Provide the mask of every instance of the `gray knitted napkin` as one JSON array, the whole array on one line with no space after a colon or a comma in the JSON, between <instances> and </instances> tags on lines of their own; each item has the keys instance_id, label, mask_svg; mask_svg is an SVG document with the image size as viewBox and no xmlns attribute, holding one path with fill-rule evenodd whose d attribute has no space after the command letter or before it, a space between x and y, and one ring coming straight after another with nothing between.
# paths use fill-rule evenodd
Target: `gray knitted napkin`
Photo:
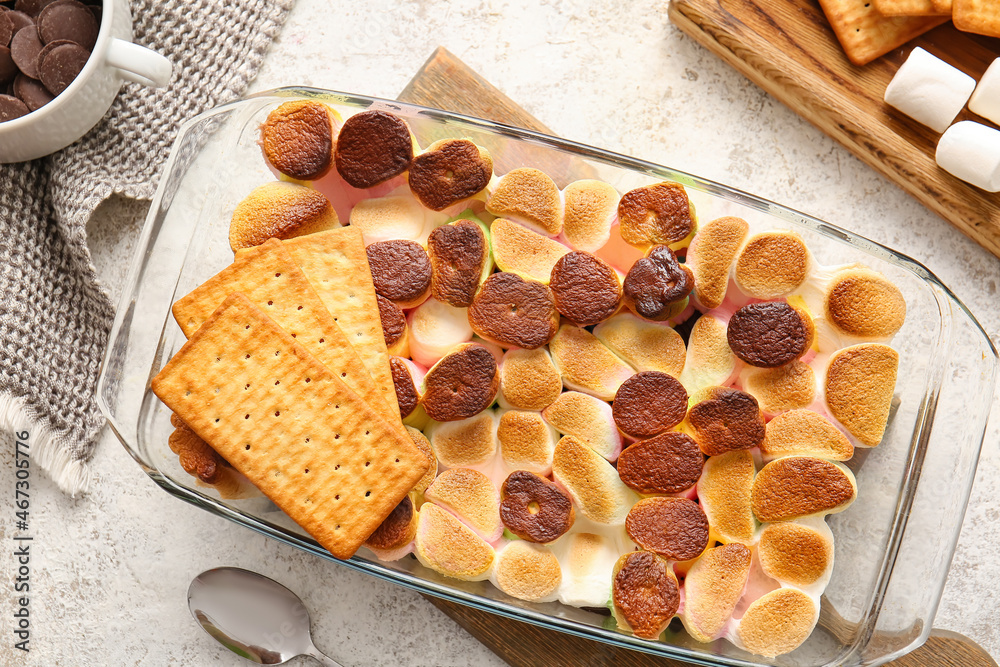
<instances>
[{"instance_id":1,"label":"gray knitted napkin","mask_svg":"<svg viewBox=\"0 0 1000 667\"><path fill-rule=\"evenodd\" d=\"M179 123L188 117L242 95L261 64L267 47L277 34L294 0L131 0L135 41L164 54L175 66L169 87L158 91L126 83L106 118L80 141L53 156L27 163L0 165L0 432L30 430L31 456L64 491L75 495L88 489L89 464L104 422L95 401L96 381L115 311L106 292L99 283L86 242L86 223L97 206L112 194L147 200L155 193L160 167L167 156Z\"/></svg>"}]
</instances>

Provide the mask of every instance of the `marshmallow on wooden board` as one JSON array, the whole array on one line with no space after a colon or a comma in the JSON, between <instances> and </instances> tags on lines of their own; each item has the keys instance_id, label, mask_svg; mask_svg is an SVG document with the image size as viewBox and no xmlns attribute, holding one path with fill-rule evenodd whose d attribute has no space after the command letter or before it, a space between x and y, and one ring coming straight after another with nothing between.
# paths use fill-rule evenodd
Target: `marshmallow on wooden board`
<instances>
[{"instance_id":1,"label":"marshmallow on wooden board","mask_svg":"<svg viewBox=\"0 0 1000 667\"><path fill-rule=\"evenodd\" d=\"M989 192L1000 192L1000 131L973 121L961 121L947 129L939 141L936 152L936 161L939 166L953 175L973 185Z\"/></svg>"},{"instance_id":2,"label":"marshmallow on wooden board","mask_svg":"<svg viewBox=\"0 0 1000 667\"><path fill-rule=\"evenodd\" d=\"M996 58L982 76L969 102L969 110L995 123L1000 124L1000 58Z\"/></svg>"},{"instance_id":3,"label":"marshmallow on wooden board","mask_svg":"<svg viewBox=\"0 0 1000 667\"><path fill-rule=\"evenodd\" d=\"M938 132L944 132L961 111L976 86L975 79L921 48L916 47L887 86L884 97L886 103L934 130Z\"/></svg>"}]
</instances>

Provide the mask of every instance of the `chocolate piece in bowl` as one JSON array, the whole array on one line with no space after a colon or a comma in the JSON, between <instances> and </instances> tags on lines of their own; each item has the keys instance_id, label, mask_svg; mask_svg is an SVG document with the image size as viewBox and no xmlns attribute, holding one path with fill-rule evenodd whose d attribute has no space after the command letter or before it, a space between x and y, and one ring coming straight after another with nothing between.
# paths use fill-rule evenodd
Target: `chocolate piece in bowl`
<instances>
[{"instance_id":1,"label":"chocolate piece in bowl","mask_svg":"<svg viewBox=\"0 0 1000 667\"><path fill-rule=\"evenodd\" d=\"M696 229L696 221L694 207L681 184L667 181L632 190L623 195L618 206L618 214L620 225L620 234L627 243L641 248L659 244L670 245L683 240Z\"/></svg>"},{"instance_id":2,"label":"chocolate piece in bowl","mask_svg":"<svg viewBox=\"0 0 1000 667\"><path fill-rule=\"evenodd\" d=\"M685 602L681 618L687 631L697 642L710 642L723 636L747 584L751 567L751 550L742 544L731 543L705 550L687 573L684 580Z\"/></svg>"},{"instance_id":3,"label":"chocolate piece in bowl","mask_svg":"<svg viewBox=\"0 0 1000 667\"><path fill-rule=\"evenodd\" d=\"M11 57L19 69L24 75L35 79L39 79L38 56L44 47L44 43L39 36L36 26L32 25L23 28L15 33L10 43Z\"/></svg>"},{"instance_id":4,"label":"chocolate piece in bowl","mask_svg":"<svg viewBox=\"0 0 1000 667\"><path fill-rule=\"evenodd\" d=\"M713 220L700 228L691 243L686 256L686 265L692 272L695 284L695 296L705 309L713 309L722 304L727 292L731 269L741 246L748 232L749 226L745 220L735 217L724 217Z\"/></svg>"},{"instance_id":5,"label":"chocolate piece in bowl","mask_svg":"<svg viewBox=\"0 0 1000 667\"><path fill-rule=\"evenodd\" d=\"M13 94L26 105L30 111L35 111L53 100L54 96L50 93L40 81L28 77L22 74L18 74L14 80L13 85Z\"/></svg>"},{"instance_id":6,"label":"chocolate piece in bowl","mask_svg":"<svg viewBox=\"0 0 1000 667\"><path fill-rule=\"evenodd\" d=\"M673 571L664 559L648 551L639 551L626 554L620 557L614 568L612 594L614 615L621 629L630 631L638 638L657 640L678 610L680 603L679 585Z\"/></svg>"},{"instance_id":7,"label":"chocolate piece in bowl","mask_svg":"<svg viewBox=\"0 0 1000 667\"><path fill-rule=\"evenodd\" d=\"M590 394L602 400L612 400L622 383L634 374L634 370L614 354L591 333L585 329L564 323L558 330L550 343L549 347L554 363L561 373L564 385L570 389Z\"/></svg>"},{"instance_id":8,"label":"chocolate piece in bowl","mask_svg":"<svg viewBox=\"0 0 1000 667\"><path fill-rule=\"evenodd\" d=\"M391 356L389 362L401 419L410 416L419 404L421 399L413 378L407 365L404 360L396 356Z\"/></svg>"},{"instance_id":9,"label":"chocolate piece in bowl","mask_svg":"<svg viewBox=\"0 0 1000 667\"><path fill-rule=\"evenodd\" d=\"M887 424L897 374L899 354L888 346L872 343L852 346L838 351L832 357L827 368L825 387L826 403L833 417L864 445L874 447L881 441Z\"/></svg>"},{"instance_id":10,"label":"chocolate piece in bowl","mask_svg":"<svg viewBox=\"0 0 1000 667\"><path fill-rule=\"evenodd\" d=\"M20 100L15 97L8 95L0 95L0 122L20 117L28 114L30 109Z\"/></svg>"},{"instance_id":11,"label":"chocolate piece in bowl","mask_svg":"<svg viewBox=\"0 0 1000 667\"><path fill-rule=\"evenodd\" d=\"M551 472L551 468L555 445L559 438L558 432L544 420L541 414L533 411L509 410L501 414L497 434L503 463L508 469L525 470L546 476Z\"/></svg>"},{"instance_id":12,"label":"chocolate piece in bowl","mask_svg":"<svg viewBox=\"0 0 1000 667\"><path fill-rule=\"evenodd\" d=\"M258 246L271 238L286 239L340 227L340 223L334 210L325 196L315 190L296 184L284 182L271 182L256 188L236 206L231 220L229 238L230 246L234 253L241 249Z\"/></svg>"},{"instance_id":13,"label":"chocolate piece in bowl","mask_svg":"<svg viewBox=\"0 0 1000 667\"><path fill-rule=\"evenodd\" d=\"M634 438L648 438L668 430L681 423L687 413L688 401L687 393L679 381L668 374L655 371L644 371L634 375L622 383L615 395L612 406L615 423L622 432Z\"/></svg>"},{"instance_id":14,"label":"chocolate piece in bowl","mask_svg":"<svg viewBox=\"0 0 1000 667\"><path fill-rule=\"evenodd\" d=\"M663 321L678 314L678 309L676 305L688 297L694 287L694 280L690 269L679 263L673 251L667 245L656 245L648 251L647 256L635 262L627 274L623 282L624 303L628 308L644 318L656 321Z\"/></svg>"},{"instance_id":15,"label":"chocolate piece in bowl","mask_svg":"<svg viewBox=\"0 0 1000 667\"><path fill-rule=\"evenodd\" d=\"M281 173L295 179L305 181L315 180L325 175L333 164L333 155L338 123L333 111L323 103L306 100L285 102L272 111L260 128L260 143L267 162Z\"/></svg>"},{"instance_id":16,"label":"chocolate piece in bowl","mask_svg":"<svg viewBox=\"0 0 1000 667\"><path fill-rule=\"evenodd\" d=\"M672 328L665 324L650 322L627 312L622 312L597 325L593 330L594 335L613 352L639 371L659 371L676 377L680 376L685 364L686 350L682 337Z\"/></svg>"},{"instance_id":17,"label":"chocolate piece in bowl","mask_svg":"<svg viewBox=\"0 0 1000 667\"><path fill-rule=\"evenodd\" d=\"M763 595L752 603L744 613L737 628L737 636L742 647L755 654L771 657L790 652L802 644L811 633L819 617L819 605L804 592L791 588L781 588Z\"/></svg>"},{"instance_id":18,"label":"chocolate piece in bowl","mask_svg":"<svg viewBox=\"0 0 1000 667\"><path fill-rule=\"evenodd\" d=\"M582 514L594 522L611 525L623 525L629 510L639 497L621 481L614 466L578 438L566 435L557 444L553 459L553 477L555 482L567 490Z\"/></svg>"},{"instance_id":19,"label":"chocolate piece in bowl","mask_svg":"<svg viewBox=\"0 0 1000 667\"><path fill-rule=\"evenodd\" d=\"M530 542L547 544L554 541L566 533L574 524L575 514L572 502L569 496L553 483L537 475L525 470L516 470L509 475L501 487L500 515L506 529L520 538Z\"/></svg>"},{"instance_id":20,"label":"chocolate piece in bowl","mask_svg":"<svg viewBox=\"0 0 1000 667\"><path fill-rule=\"evenodd\" d=\"M811 319L805 311L794 308L786 302L761 302L746 305L737 310L730 319L727 330L727 338L730 348L741 360L754 367L773 368L790 363L805 354L815 337L815 329Z\"/></svg>"},{"instance_id":21,"label":"chocolate piece in bowl","mask_svg":"<svg viewBox=\"0 0 1000 667\"><path fill-rule=\"evenodd\" d=\"M376 293L376 298L385 345L389 354L405 357L409 357L408 333L406 317L401 309L388 299Z\"/></svg>"},{"instance_id":22,"label":"chocolate piece in bowl","mask_svg":"<svg viewBox=\"0 0 1000 667\"><path fill-rule=\"evenodd\" d=\"M811 410L797 409L780 414L767 423L765 440L761 443L760 451L765 461L789 455L810 456L839 461L847 461L853 457L854 449L847 437L826 418Z\"/></svg>"},{"instance_id":23,"label":"chocolate piece in bowl","mask_svg":"<svg viewBox=\"0 0 1000 667\"><path fill-rule=\"evenodd\" d=\"M496 360L491 352L481 344L469 343L460 346L442 359L430 369L424 379L423 406L429 417L440 422L462 420L480 413L494 402L499 386L499 375Z\"/></svg>"},{"instance_id":24,"label":"chocolate piece in bowl","mask_svg":"<svg viewBox=\"0 0 1000 667\"><path fill-rule=\"evenodd\" d=\"M493 577L498 588L512 597L532 602L540 602L554 600L562 578L560 563L551 551L520 540L516 540L511 542L498 553Z\"/></svg>"},{"instance_id":25,"label":"chocolate piece in bowl","mask_svg":"<svg viewBox=\"0 0 1000 667\"><path fill-rule=\"evenodd\" d=\"M501 177L486 202L486 208L492 215L516 221L541 234L548 236L556 236L562 229L562 206L559 190L551 178L543 172L534 168L517 168Z\"/></svg>"},{"instance_id":26,"label":"chocolate piece in bowl","mask_svg":"<svg viewBox=\"0 0 1000 667\"><path fill-rule=\"evenodd\" d=\"M72 83L85 66L90 56L90 52L77 44L66 40L61 40L48 43L38 54L38 68L39 78L44 85L56 97Z\"/></svg>"},{"instance_id":27,"label":"chocolate piece in bowl","mask_svg":"<svg viewBox=\"0 0 1000 667\"><path fill-rule=\"evenodd\" d=\"M770 231L754 235L743 247L736 262L735 279L737 286L746 294L752 297L762 299L774 299L785 295L799 287L805 280L811 264L809 252L804 242L796 233L787 231Z\"/></svg>"},{"instance_id":28,"label":"chocolate piece in bowl","mask_svg":"<svg viewBox=\"0 0 1000 667\"><path fill-rule=\"evenodd\" d=\"M549 281L552 269L559 258L571 251L568 247L509 220L498 218L490 224L490 238L492 254L497 266L503 271L510 272L544 283Z\"/></svg>"},{"instance_id":29,"label":"chocolate piece in bowl","mask_svg":"<svg viewBox=\"0 0 1000 667\"><path fill-rule=\"evenodd\" d=\"M390 113L378 110L368 110L347 118L340 130L335 147L335 163L340 176L352 187L365 189L373 187L405 172L409 167L413 158L413 141L408 125L400 118Z\"/></svg>"},{"instance_id":30,"label":"chocolate piece in bowl","mask_svg":"<svg viewBox=\"0 0 1000 667\"><path fill-rule=\"evenodd\" d=\"M857 494L857 486L853 473L841 464L813 457L799 456L789 456L771 462L764 466L754 480L751 498L754 515L762 522L784 521L808 516L835 513L842 511L852 504Z\"/></svg>"},{"instance_id":31,"label":"chocolate piece in bowl","mask_svg":"<svg viewBox=\"0 0 1000 667\"><path fill-rule=\"evenodd\" d=\"M527 410L542 410L558 399L562 391L562 380L547 350L543 348L532 350L513 348L504 353L500 366L500 393L498 397L501 406Z\"/></svg>"},{"instance_id":32,"label":"chocolate piece in bowl","mask_svg":"<svg viewBox=\"0 0 1000 667\"><path fill-rule=\"evenodd\" d=\"M610 461L616 460L622 450L623 440L614 420L612 408L607 402L581 392L566 391L542 411L542 417L562 434L575 437L587 444L591 449Z\"/></svg>"},{"instance_id":33,"label":"chocolate piece in bowl","mask_svg":"<svg viewBox=\"0 0 1000 667\"><path fill-rule=\"evenodd\" d=\"M42 10L47 6L57 1L58 0L16 0L14 4L15 11L20 11L32 17L37 17Z\"/></svg>"},{"instance_id":34,"label":"chocolate piece in bowl","mask_svg":"<svg viewBox=\"0 0 1000 667\"><path fill-rule=\"evenodd\" d=\"M559 321L559 316L551 290L547 286L532 280L526 280L513 273L499 272L491 275L484 281L468 310L469 323L474 331L484 339L507 347L514 346L525 349L536 349L550 342L556 334Z\"/></svg>"},{"instance_id":35,"label":"chocolate piece in bowl","mask_svg":"<svg viewBox=\"0 0 1000 667\"><path fill-rule=\"evenodd\" d=\"M715 456L730 451L751 449L760 446L765 436L765 425L756 400L750 395L739 390L723 387L710 387L691 397L692 404L685 422L702 451L708 456Z\"/></svg>"},{"instance_id":36,"label":"chocolate piece in bowl","mask_svg":"<svg viewBox=\"0 0 1000 667\"><path fill-rule=\"evenodd\" d=\"M623 482L638 493L645 495L679 493L695 486L702 475L705 459L696 442L687 434L671 431L633 444L621 452L617 462L618 473Z\"/></svg>"},{"instance_id":37,"label":"chocolate piece in bowl","mask_svg":"<svg viewBox=\"0 0 1000 667\"><path fill-rule=\"evenodd\" d=\"M8 15L10 11L0 11L0 46L8 47L15 31L15 26L13 21Z\"/></svg>"},{"instance_id":38,"label":"chocolate piece in bowl","mask_svg":"<svg viewBox=\"0 0 1000 667\"><path fill-rule=\"evenodd\" d=\"M45 7L38 15L36 21L40 38L47 44L62 40L70 41L78 45L88 52L93 49L98 37L99 23L94 15L86 5L72 0L61 0Z\"/></svg>"},{"instance_id":39,"label":"chocolate piece in bowl","mask_svg":"<svg viewBox=\"0 0 1000 667\"><path fill-rule=\"evenodd\" d=\"M815 374L811 367L798 359L788 364L774 368L748 368L743 376L743 389L757 399L762 412L766 415L804 408L810 405L815 398L817 383Z\"/></svg>"},{"instance_id":40,"label":"chocolate piece in bowl","mask_svg":"<svg viewBox=\"0 0 1000 667\"><path fill-rule=\"evenodd\" d=\"M427 249L433 269L431 292L433 298L456 307L470 307L480 285L484 281L492 268L488 238L479 223L466 219L460 219L452 223L435 228L427 237Z\"/></svg>"},{"instance_id":41,"label":"chocolate piece in bowl","mask_svg":"<svg viewBox=\"0 0 1000 667\"><path fill-rule=\"evenodd\" d=\"M607 319L617 311L622 299L622 288L616 272L607 264L590 253L579 251L573 251L561 257L554 265L550 275L549 286L554 296L557 310L568 319L579 326L588 326L597 324Z\"/></svg>"},{"instance_id":42,"label":"chocolate piece in bowl","mask_svg":"<svg viewBox=\"0 0 1000 667\"><path fill-rule=\"evenodd\" d=\"M616 216L619 196L616 190L610 185L602 181L589 179L572 182L563 190L564 210L563 236L572 249L594 253L605 245L610 237L612 224Z\"/></svg>"},{"instance_id":43,"label":"chocolate piece in bowl","mask_svg":"<svg viewBox=\"0 0 1000 667\"><path fill-rule=\"evenodd\" d=\"M430 145L427 150L414 158L407 176L410 189L425 207L435 211L440 211L482 192L490 182L493 174L493 162L489 152L466 139L450 139L438 141Z\"/></svg>"},{"instance_id":44,"label":"chocolate piece in bowl","mask_svg":"<svg viewBox=\"0 0 1000 667\"><path fill-rule=\"evenodd\" d=\"M13 30L11 38L16 32L25 27L36 24L34 20L31 16L21 11L12 10L4 12L4 13L12 23Z\"/></svg>"},{"instance_id":45,"label":"chocolate piece in bowl","mask_svg":"<svg viewBox=\"0 0 1000 667\"><path fill-rule=\"evenodd\" d=\"M698 504L688 499L665 497L652 497L641 500L632 507L625 522L625 528L630 538L642 548L655 553L671 561L684 561L693 559L700 555L709 544L709 523L704 513Z\"/></svg>"},{"instance_id":46,"label":"chocolate piece in bowl","mask_svg":"<svg viewBox=\"0 0 1000 667\"><path fill-rule=\"evenodd\" d=\"M425 503L420 510L415 542L415 554L422 565L444 575L468 581L479 581L487 578L495 560L495 553L492 547L472 530L447 511L432 503Z\"/></svg>"},{"instance_id":47,"label":"chocolate piece in bowl","mask_svg":"<svg viewBox=\"0 0 1000 667\"><path fill-rule=\"evenodd\" d=\"M751 496L755 474L755 467L752 452L742 450L711 457L706 460L701 477L697 485L697 493L702 508L708 518L711 528L711 540L726 543L737 542L749 545L753 540L756 526L751 504Z\"/></svg>"},{"instance_id":48,"label":"chocolate piece in bowl","mask_svg":"<svg viewBox=\"0 0 1000 667\"><path fill-rule=\"evenodd\" d=\"M442 466L449 468L482 468L493 462L497 451L497 418L492 410L485 410L477 415L463 420L448 422L433 423L425 430L436 458Z\"/></svg>"},{"instance_id":49,"label":"chocolate piece in bowl","mask_svg":"<svg viewBox=\"0 0 1000 667\"><path fill-rule=\"evenodd\" d=\"M388 299L401 308L412 308L423 302L430 293L433 272L430 259L423 247L413 241L398 239L376 242L367 246L366 251L375 287L376 293Z\"/></svg>"},{"instance_id":50,"label":"chocolate piece in bowl","mask_svg":"<svg viewBox=\"0 0 1000 667\"><path fill-rule=\"evenodd\" d=\"M490 479L484 474L476 470L465 468L451 468L440 473L424 493L424 499L446 509L455 515L487 542L494 542L499 539L503 531L500 509L500 495Z\"/></svg>"},{"instance_id":51,"label":"chocolate piece in bowl","mask_svg":"<svg viewBox=\"0 0 1000 667\"><path fill-rule=\"evenodd\" d=\"M789 521L767 524L761 529L757 546L761 568L766 575L781 583L799 587L807 587L829 578L834 562L834 540L832 532L824 521L816 521L809 525Z\"/></svg>"},{"instance_id":52,"label":"chocolate piece in bowl","mask_svg":"<svg viewBox=\"0 0 1000 667\"><path fill-rule=\"evenodd\" d=\"M838 273L828 288L825 306L827 317L838 330L849 335L866 338L890 338L902 327L906 312L906 303L898 288L879 273L864 268L848 270Z\"/></svg>"}]
</instances>

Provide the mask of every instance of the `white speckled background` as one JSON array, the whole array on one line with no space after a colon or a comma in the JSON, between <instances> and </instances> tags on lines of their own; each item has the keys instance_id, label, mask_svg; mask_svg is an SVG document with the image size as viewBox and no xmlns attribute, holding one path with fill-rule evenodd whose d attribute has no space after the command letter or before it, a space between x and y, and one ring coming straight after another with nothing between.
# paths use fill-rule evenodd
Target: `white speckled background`
<instances>
[{"instance_id":1,"label":"white speckled background","mask_svg":"<svg viewBox=\"0 0 1000 667\"><path fill-rule=\"evenodd\" d=\"M466 0L444 3L381 0L353 4L300 0L252 88L258 90L295 83L394 98L438 44L449 49L563 137L665 164L740 188L836 223L918 259L950 286L995 338L1000 318L996 295L1000 269L997 260L669 24L664 1L639 8L622 0L485 2ZM184 597L191 577L220 564L241 566L270 575L301 594L312 612L316 644L346 665L486 665L503 663L418 595L304 554L173 499L150 481L108 430L94 460L93 492L85 498L70 500L39 474L32 477L31 653L12 650L13 558L9 555L14 473L9 438L0 450L0 514L0 665L240 665L248 663L220 648L192 622ZM966 634L1000 657L1000 559L995 545L1000 540L998 420L990 426L961 539L935 625ZM96 265L117 300L145 208L143 203L112 201L101 208L89 230Z\"/></svg>"}]
</instances>

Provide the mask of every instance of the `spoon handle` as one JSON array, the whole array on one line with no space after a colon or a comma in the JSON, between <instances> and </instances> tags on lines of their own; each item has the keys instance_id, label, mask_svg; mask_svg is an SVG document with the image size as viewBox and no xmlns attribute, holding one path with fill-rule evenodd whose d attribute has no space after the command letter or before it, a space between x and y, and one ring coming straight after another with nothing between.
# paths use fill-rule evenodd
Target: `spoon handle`
<instances>
[{"instance_id":1,"label":"spoon handle","mask_svg":"<svg viewBox=\"0 0 1000 667\"><path fill-rule=\"evenodd\" d=\"M320 651L313 646L311 651L305 654L311 657L325 667L343 667L342 665Z\"/></svg>"}]
</instances>

